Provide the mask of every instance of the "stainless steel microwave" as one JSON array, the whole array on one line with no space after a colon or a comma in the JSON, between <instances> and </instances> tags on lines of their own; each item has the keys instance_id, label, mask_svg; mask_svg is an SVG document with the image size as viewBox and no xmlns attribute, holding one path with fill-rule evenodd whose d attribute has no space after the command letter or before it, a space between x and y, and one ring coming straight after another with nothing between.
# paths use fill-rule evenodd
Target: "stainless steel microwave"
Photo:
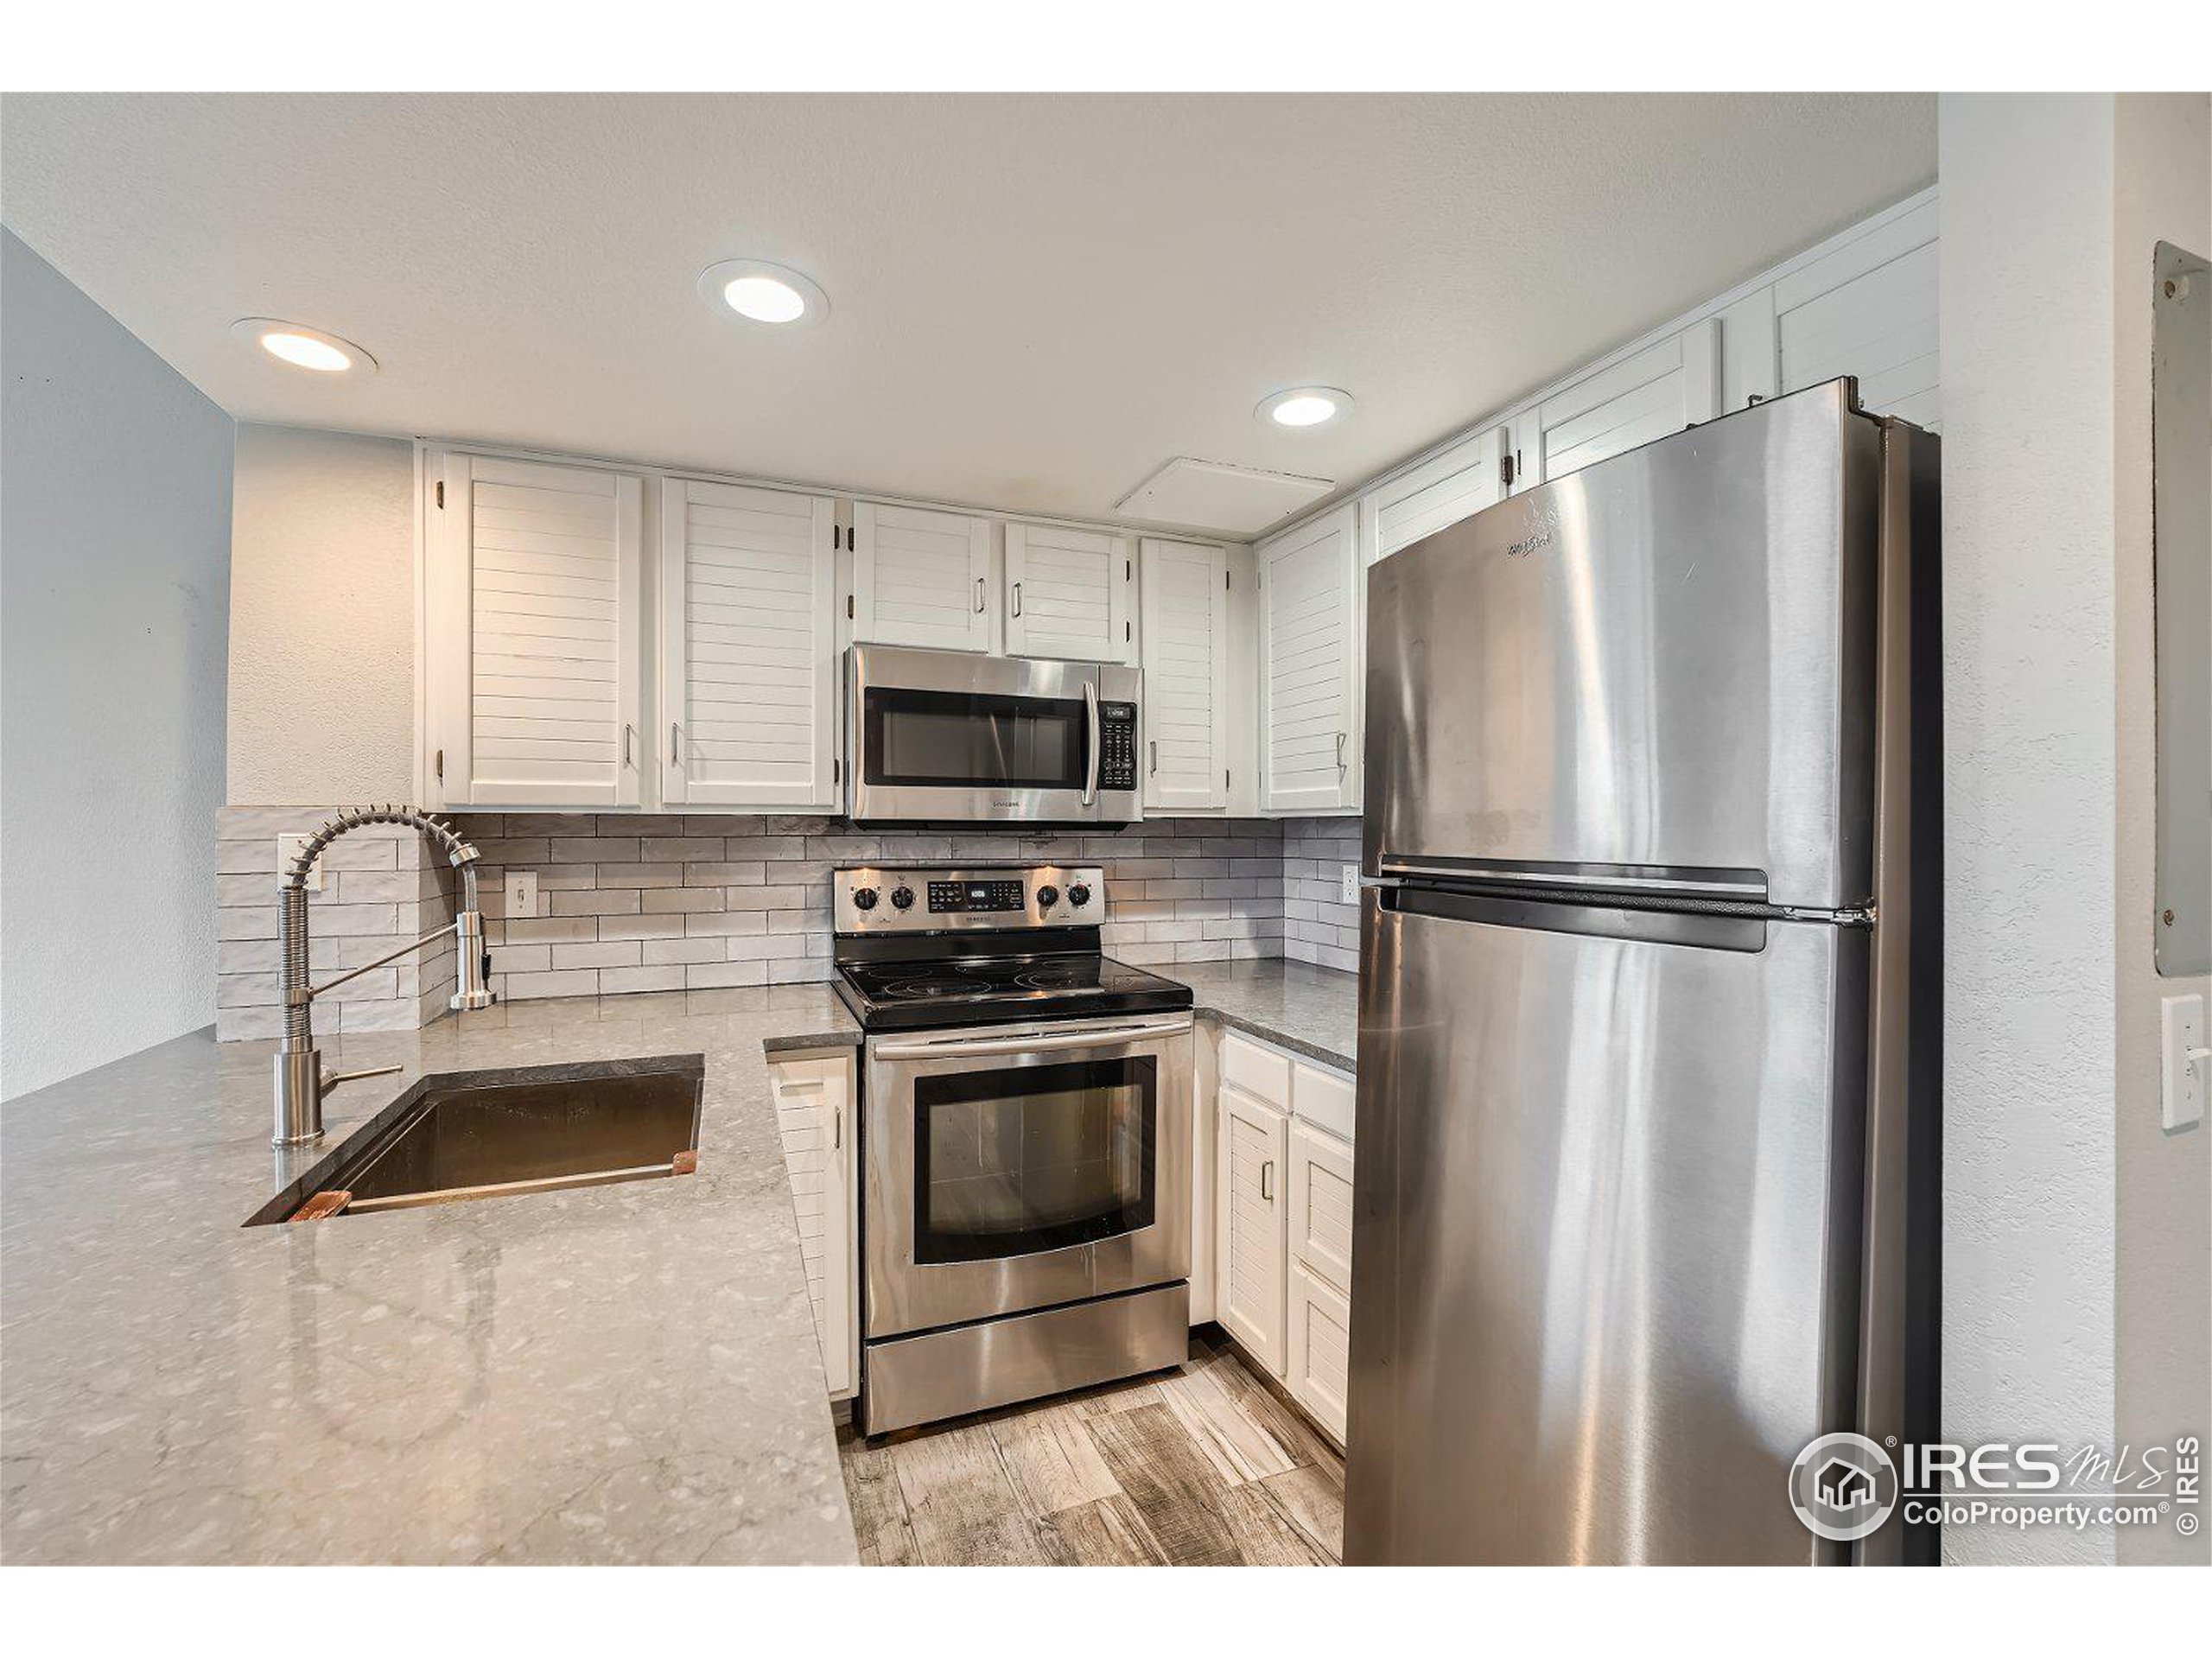
<instances>
[{"instance_id":1,"label":"stainless steel microwave","mask_svg":"<svg viewBox=\"0 0 2212 1659\"><path fill-rule=\"evenodd\" d=\"M1134 668L1095 663L990 657L959 652L860 645L849 649L846 665L846 810L859 823L1021 823L1049 826L1122 825L1140 818L1137 758L1141 672Z\"/></svg>"}]
</instances>

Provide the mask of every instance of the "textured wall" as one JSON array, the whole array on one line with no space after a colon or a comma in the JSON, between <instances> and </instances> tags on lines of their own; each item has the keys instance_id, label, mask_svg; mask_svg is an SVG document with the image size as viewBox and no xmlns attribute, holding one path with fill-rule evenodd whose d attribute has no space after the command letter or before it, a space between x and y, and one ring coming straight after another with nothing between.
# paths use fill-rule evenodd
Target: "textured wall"
<instances>
[{"instance_id":1,"label":"textured wall","mask_svg":"<svg viewBox=\"0 0 2212 1659\"><path fill-rule=\"evenodd\" d=\"M1947 429L1943 486L1946 770L1946 930L1943 1412L1947 1439L2109 1444L2113 1434L2115 607L2113 509L2113 101L2108 96L1946 96L1941 103L1942 345ZM1946 1555L1957 1560L2110 1560L2113 1541L2096 1532L2031 1535L1983 1527L1947 1532Z\"/></svg>"},{"instance_id":2,"label":"textured wall","mask_svg":"<svg viewBox=\"0 0 2212 1659\"><path fill-rule=\"evenodd\" d=\"M227 416L17 239L0 231L0 354L5 405L0 409L0 571L5 571L0 843L4 843L4 943L0 944L0 998L6 1003L0 1087L10 1097L186 1032L212 1019L215 868L210 834L223 789L226 598L233 426Z\"/></svg>"},{"instance_id":3,"label":"textured wall","mask_svg":"<svg viewBox=\"0 0 2212 1659\"><path fill-rule=\"evenodd\" d=\"M2166 995L2212 992L2212 981L2161 979L2155 971L2155 611L2152 577L2150 353L2152 247L2162 239L2212 257L2212 99L2202 92L2119 98L2115 147L2115 501L2118 677L2117 1089L2118 1243L2116 1316L2118 1437L2141 1446L2212 1429L2212 1128L2164 1132L2160 1118L2159 1003ZM2126 1529L2118 1541L2122 1560L2203 1562L2212 1558L2205 1533L2190 1541L2164 1527Z\"/></svg>"},{"instance_id":4,"label":"textured wall","mask_svg":"<svg viewBox=\"0 0 2212 1659\"><path fill-rule=\"evenodd\" d=\"M413 792L415 684L414 467L409 442L247 423L238 428L230 608L232 672L228 703L228 802L233 804L292 804L331 800L407 800Z\"/></svg>"}]
</instances>

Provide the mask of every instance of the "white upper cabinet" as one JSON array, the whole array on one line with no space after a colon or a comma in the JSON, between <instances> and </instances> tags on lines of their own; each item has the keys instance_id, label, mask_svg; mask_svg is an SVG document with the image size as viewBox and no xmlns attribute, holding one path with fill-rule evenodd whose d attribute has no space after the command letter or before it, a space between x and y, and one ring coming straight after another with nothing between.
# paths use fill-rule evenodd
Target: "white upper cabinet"
<instances>
[{"instance_id":1,"label":"white upper cabinet","mask_svg":"<svg viewBox=\"0 0 2212 1659\"><path fill-rule=\"evenodd\" d=\"M426 666L432 797L442 805L632 805L639 800L639 654L642 480L610 471L434 453L427 531Z\"/></svg>"},{"instance_id":2,"label":"white upper cabinet","mask_svg":"<svg viewBox=\"0 0 2212 1659\"><path fill-rule=\"evenodd\" d=\"M837 725L834 514L832 498L669 478L662 483L659 645L664 729L659 731L663 801L668 803L802 808L831 808L838 798L833 772Z\"/></svg>"},{"instance_id":3,"label":"white upper cabinet","mask_svg":"<svg viewBox=\"0 0 2212 1659\"><path fill-rule=\"evenodd\" d=\"M1146 538L1140 549L1141 634L1146 742L1143 805L1163 810L1222 809L1228 804L1230 762L1228 723L1230 653L1228 553L1224 547Z\"/></svg>"},{"instance_id":4,"label":"white upper cabinet","mask_svg":"<svg viewBox=\"0 0 2212 1659\"><path fill-rule=\"evenodd\" d=\"M1532 441L1521 446L1525 483L1548 482L1719 414L1720 326L1710 317L1546 397L1534 416Z\"/></svg>"},{"instance_id":5,"label":"white upper cabinet","mask_svg":"<svg viewBox=\"0 0 2212 1659\"><path fill-rule=\"evenodd\" d=\"M988 652L992 641L988 607L991 528L988 519L969 515L859 501L853 512L854 640L861 642Z\"/></svg>"},{"instance_id":6,"label":"white upper cabinet","mask_svg":"<svg viewBox=\"0 0 2212 1659\"><path fill-rule=\"evenodd\" d=\"M1128 597L1135 580L1131 549L1127 538L1094 531L1039 524L1009 523L1005 527L1006 650L1009 655L1128 664L1134 657Z\"/></svg>"},{"instance_id":7,"label":"white upper cabinet","mask_svg":"<svg viewBox=\"0 0 2212 1659\"><path fill-rule=\"evenodd\" d=\"M1356 808L1358 803L1358 677L1361 671L1360 562L1357 555L1354 508L1348 504L1265 543L1257 552L1262 651L1260 743L1262 767L1262 809L1272 812L1328 812Z\"/></svg>"},{"instance_id":8,"label":"white upper cabinet","mask_svg":"<svg viewBox=\"0 0 2212 1659\"><path fill-rule=\"evenodd\" d=\"M1893 415L1933 429L1940 428L1937 206L1930 200L1781 277L1773 287L1782 391L1792 391L1847 374L1859 376L1861 405L1872 413Z\"/></svg>"},{"instance_id":9,"label":"white upper cabinet","mask_svg":"<svg viewBox=\"0 0 2212 1659\"><path fill-rule=\"evenodd\" d=\"M1495 504L1507 493L1503 475L1505 449L1503 429L1493 428L1466 438L1428 461L1376 487L1362 499L1362 561L1370 565L1433 533Z\"/></svg>"}]
</instances>

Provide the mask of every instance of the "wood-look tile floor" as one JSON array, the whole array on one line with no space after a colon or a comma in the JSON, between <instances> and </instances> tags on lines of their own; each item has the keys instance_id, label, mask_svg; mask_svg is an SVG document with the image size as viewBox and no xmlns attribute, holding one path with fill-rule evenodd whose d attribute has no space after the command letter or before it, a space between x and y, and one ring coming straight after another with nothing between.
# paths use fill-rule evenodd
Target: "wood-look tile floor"
<instances>
[{"instance_id":1,"label":"wood-look tile floor","mask_svg":"<svg viewBox=\"0 0 2212 1659\"><path fill-rule=\"evenodd\" d=\"M1233 1348L1194 1334L1188 1359L1174 1370L895 1435L874 1446L845 1432L840 1454L864 1565L1335 1565L1341 1548L1343 1459L1321 1436L1249 1371Z\"/></svg>"}]
</instances>

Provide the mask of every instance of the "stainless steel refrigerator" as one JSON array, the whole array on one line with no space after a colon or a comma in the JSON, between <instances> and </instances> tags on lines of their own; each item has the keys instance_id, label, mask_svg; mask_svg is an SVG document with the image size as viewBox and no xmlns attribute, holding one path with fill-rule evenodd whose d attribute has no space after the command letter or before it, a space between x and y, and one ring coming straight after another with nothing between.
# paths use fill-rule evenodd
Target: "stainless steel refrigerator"
<instances>
[{"instance_id":1,"label":"stainless steel refrigerator","mask_svg":"<svg viewBox=\"0 0 2212 1659\"><path fill-rule=\"evenodd\" d=\"M1936 440L1860 411L1847 378L1755 405L1513 497L1379 563L1369 575L1362 969L1345 1557L1350 1562L1796 1562L1927 1559L1934 1539L1897 1516L1855 1546L1818 1540L1790 1508L1787 1471L1808 1441L1831 1430L1932 1439L1935 1413L1940 846Z\"/></svg>"}]
</instances>

